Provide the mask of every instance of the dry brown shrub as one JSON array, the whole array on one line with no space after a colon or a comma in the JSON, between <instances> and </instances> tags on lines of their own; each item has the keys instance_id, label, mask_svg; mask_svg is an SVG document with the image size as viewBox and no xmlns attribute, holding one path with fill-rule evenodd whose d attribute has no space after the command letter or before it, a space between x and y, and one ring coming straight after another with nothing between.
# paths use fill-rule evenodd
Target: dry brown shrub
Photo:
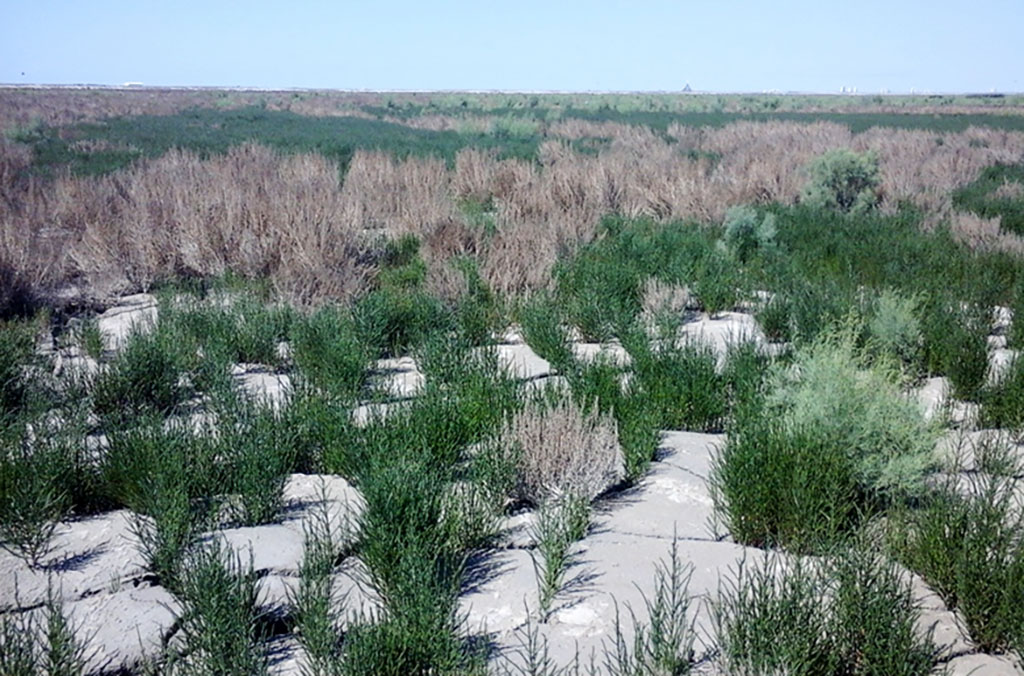
<instances>
[{"instance_id":1,"label":"dry brown shrub","mask_svg":"<svg viewBox=\"0 0 1024 676\"><path fill-rule=\"evenodd\" d=\"M337 166L319 155L282 156L263 146L247 144L206 160L186 151L171 151L160 158L102 178L64 178L53 183L47 211L71 241L68 254L75 271L100 288L115 290L143 289L160 279L178 276L212 276L231 271L247 277L268 277L287 295L301 301L325 297L346 298L362 289L368 269L360 260L365 246L358 231L344 224Z\"/></svg>"},{"instance_id":2,"label":"dry brown shrub","mask_svg":"<svg viewBox=\"0 0 1024 676\"><path fill-rule=\"evenodd\" d=\"M1002 231L999 217L986 219L972 213L954 212L949 219L950 229L954 237L971 248L984 251L1003 251L1019 255L1024 255L1024 238L1016 234Z\"/></svg>"},{"instance_id":3,"label":"dry brown shrub","mask_svg":"<svg viewBox=\"0 0 1024 676\"><path fill-rule=\"evenodd\" d=\"M553 407L531 402L512 419L503 431L501 443L516 459L518 474L516 497L539 505L553 498L570 495L592 499L623 478L623 455L618 442L616 425L613 418L602 416L594 409L586 413L565 398Z\"/></svg>"},{"instance_id":4,"label":"dry brown shrub","mask_svg":"<svg viewBox=\"0 0 1024 676\"><path fill-rule=\"evenodd\" d=\"M652 277L647 279L644 286L642 301L642 317L648 325L653 325L658 317L667 314L681 317L691 304L691 294L688 288L684 286L669 284Z\"/></svg>"},{"instance_id":5,"label":"dry brown shrub","mask_svg":"<svg viewBox=\"0 0 1024 676\"><path fill-rule=\"evenodd\" d=\"M1018 181L1010 181L1004 179L1004 182L989 194L992 199L1001 200L1014 200L1018 199L1024 195L1024 184Z\"/></svg>"},{"instance_id":6,"label":"dry brown shrub","mask_svg":"<svg viewBox=\"0 0 1024 676\"><path fill-rule=\"evenodd\" d=\"M985 167L998 163L1016 163L1024 154L1024 133L1000 131L995 129L971 127L960 133L937 134L921 130L907 130L883 128L873 128L855 137L853 149L874 151L879 158L884 196L883 209L893 211L900 201L911 201L936 220L950 216L952 192L975 180Z\"/></svg>"}]
</instances>

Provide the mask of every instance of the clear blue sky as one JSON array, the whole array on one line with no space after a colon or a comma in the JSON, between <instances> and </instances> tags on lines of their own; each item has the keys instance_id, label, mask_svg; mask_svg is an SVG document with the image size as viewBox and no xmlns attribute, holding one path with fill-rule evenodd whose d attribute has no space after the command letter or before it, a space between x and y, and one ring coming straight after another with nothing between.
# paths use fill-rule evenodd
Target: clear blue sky
<instances>
[{"instance_id":1,"label":"clear blue sky","mask_svg":"<svg viewBox=\"0 0 1024 676\"><path fill-rule=\"evenodd\" d=\"M107 0L0 0L0 83L120 84L130 80L152 85L291 87L366 89L676 90L688 83L697 90L726 91L791 90L833 92L846 85L862 91L1024 91L1024 0L865 0L858 2L827 0L738 1L734 0L632 1L519 0L515 2L329 1Z\"/></svg>"}]
</instances>

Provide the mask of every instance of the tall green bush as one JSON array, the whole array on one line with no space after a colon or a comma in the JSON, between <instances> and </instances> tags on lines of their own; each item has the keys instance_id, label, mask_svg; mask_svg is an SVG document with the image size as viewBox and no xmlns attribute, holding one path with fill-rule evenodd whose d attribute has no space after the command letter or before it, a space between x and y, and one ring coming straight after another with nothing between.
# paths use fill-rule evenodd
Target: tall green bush
<instances>
[{"instance_id":1,"label":"tall green bush","mask_svg":"<svg viewBox=\"0 0 1024 676\"><path fill-rule=\"evenodd\" d=\"M880 178L877 156L870 152L862 154L848 149L836 149L827 152L810 163L807 168L809 179L801 195L802 202L815 207L831 209L849 213L860 213L873 209L879 202L879 192Z\"/></svg>"}]
</instances>

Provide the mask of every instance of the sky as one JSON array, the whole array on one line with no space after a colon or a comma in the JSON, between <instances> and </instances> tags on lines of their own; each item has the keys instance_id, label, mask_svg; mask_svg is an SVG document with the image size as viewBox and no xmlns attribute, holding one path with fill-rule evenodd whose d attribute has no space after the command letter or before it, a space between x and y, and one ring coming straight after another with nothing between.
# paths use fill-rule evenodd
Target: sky
<instances>
[{"instance_id":1,"label":"sky","mask_svg":"<svg viewBox=\"0 0 1024 676\"><path fill-rule=\"evenodd\" d=\"M757 1L715 0L655 1L576 0L458 1L293 1L0 0L0 84L118 84L137 81L152 86L211 86L385 90L678 91L688 84L697 91L730 92L790 91L837 92L844 87L867 93L1024 91L1024 0L827 0Z\"/></svg>"}]
</instances>

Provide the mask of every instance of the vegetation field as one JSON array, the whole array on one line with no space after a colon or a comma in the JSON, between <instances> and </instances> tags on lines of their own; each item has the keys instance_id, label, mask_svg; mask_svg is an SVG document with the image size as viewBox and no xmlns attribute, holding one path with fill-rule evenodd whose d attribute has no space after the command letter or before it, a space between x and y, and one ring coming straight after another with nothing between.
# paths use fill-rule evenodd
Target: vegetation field
<instances>
[{"instance_id":1,"label":"vegetation field","mask_svg":"<svg viewBox=\"0 0 1024 676\"><path fill-rule=\"evenodd\" d=\"M1018 97L874 97L294 92L0 89L0 496L0 674L955 674L1024 672L1024 334L1016 318L1024 309L1024 101Z\"/></svg>"}]
</instances>

